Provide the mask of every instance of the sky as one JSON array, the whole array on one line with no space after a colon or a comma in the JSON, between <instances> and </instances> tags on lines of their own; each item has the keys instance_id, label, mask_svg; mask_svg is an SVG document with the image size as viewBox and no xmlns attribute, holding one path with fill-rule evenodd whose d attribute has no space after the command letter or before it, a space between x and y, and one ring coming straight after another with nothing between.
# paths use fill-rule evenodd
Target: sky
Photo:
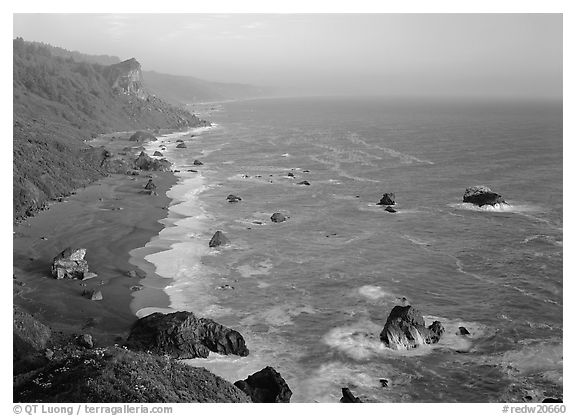
<instances>
[{"instance_id":1,"label":"sky","mask_svg":"<svg viewBox=\"0 0 576 416\"><path fill-rule=\"evenodd\" d=\"M287 93L316 95L355 95L430 96L534 99L558 99L562 97L562 14L380 14L365 14L13 14L13 36L92 54L116 55L122 59L134 57L142 64L143 69L178 75L187 75L212 81L234 82L277 87Z\"/></svg>"}]
</instances>

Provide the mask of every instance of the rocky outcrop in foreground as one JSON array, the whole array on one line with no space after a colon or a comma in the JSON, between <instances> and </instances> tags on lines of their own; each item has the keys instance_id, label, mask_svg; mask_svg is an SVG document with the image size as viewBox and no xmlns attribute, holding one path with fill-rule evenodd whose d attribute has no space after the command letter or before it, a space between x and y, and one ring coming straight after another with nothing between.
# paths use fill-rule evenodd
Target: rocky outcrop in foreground
<instances>
[{"instance_id":1,"label":"rocky outcrop in foreground","mask_svg":"<svg viewBox=\"0 0 576 416\"><path fill-rule=\"evenodd\" d=\"M221 403L240 402L249 403L250 399L244 393L227 381L202 368L188 366L170 358L135 352L114 347L103 349L88 349L68 355L62 359L54 360L25 380L14 385L13 398L14 402L61 402L76 403L80 402L99 403L168 403L217 402Z\"/></svg>"},{"instance_id":2,"label":"rocky outcrop in foreground","mask_svg":"<svg viewBox=\"0 0 576 416\"><path fill-rule=\"evenodd\" d=\"M283 378L274 368L267 366L267 367L247 377L247 379L237 381L233 384L244 392L256 403L289 403L291 398L292 392Z\"/></svg>"},{"instance_id":3,"label":"rocky outcrop in foreground","mask_svg":"<svg viewBox=\"0 0 576 416\"><path fill-rule=\"evenodd\" d=\"M387 347L398 350L402 350L414 348L424 344L432 344L438 342L444 331L442 324L438 321L434 321L430 326L426 327L424 319L419 311L411 306L395 306L392 310L380 335L380 339Z\"/></svg>"},{"instance_id":4,"label":"rocky outcrop in foreground","mask_svg":"<svg viewBox=\"0 0 576 416\"><path fill-rule=\"evenodd\" d=\"M241 334L234 330L221 325L209 319L196 317L193 313L180 311L169 314L154 313L138 320L132 329L127 342L127 347L135 350L148 351L161 355L168 355L174 358L187 359L201 357L206 359L211 351L224 355L232 354L242 356L247 356L249 351Z\"/></svg>"},{"instance_id":5,"label":"rocky outcrop in foreground","mask_svg":"<svg viewBox=\"0 0 576 416\"><path fill-rule=\"evenodd\" d=\"M88 264L84 257L86 253L86 249L82 248L75 248L75 249L68 247L55 257L52 264L51 269L52 276L57 279L61 279L65 278L72 279L84 279L89 272L88 269Z\"/></svg>"},{"instance_id":6,"label":"rocky outcrop in foreground","mask_svg":"<svg viewBox=\"0 0 576 416\"><path fill-rule=\"evenodd\" d=\"M505 204L506 202L500 194L494 192L486 186L482 185L478 185L467 188L463 196L463 202L467 203L471 203L481 207L485 205Z\"/></svg>"}]
</instances>

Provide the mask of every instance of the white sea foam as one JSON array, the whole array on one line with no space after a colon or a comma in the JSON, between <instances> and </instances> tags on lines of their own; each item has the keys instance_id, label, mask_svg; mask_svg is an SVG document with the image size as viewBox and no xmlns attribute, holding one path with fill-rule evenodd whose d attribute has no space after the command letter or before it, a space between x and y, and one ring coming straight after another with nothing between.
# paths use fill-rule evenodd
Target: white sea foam
<instances>
[{"instance_id":1,"label":"white sea foam","mask_svg":"<svg viewBox=\"0 0 576 416\"><path fill-rule=\"evenodd\" d=\"M385 298L389 300L395 300L399 298L392 293L385 291L382 287L378 286L370 285L364 285L359 288L358 291L359 294L371 300L376 300L380 299Z\"/></svg>"}]
</instances>

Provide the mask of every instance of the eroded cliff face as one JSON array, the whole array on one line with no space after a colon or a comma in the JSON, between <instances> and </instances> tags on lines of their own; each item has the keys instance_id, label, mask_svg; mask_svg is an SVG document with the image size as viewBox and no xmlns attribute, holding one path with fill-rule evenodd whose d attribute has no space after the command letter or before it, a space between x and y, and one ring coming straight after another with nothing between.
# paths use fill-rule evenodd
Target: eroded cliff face
<instances>
[{"instance_id":1,"label":"eroded cliff face","mask_svg":"<svg viewBox=\"0 0 576 416\"><path fill-rule=\"evenodd\" d=\"M107 68L107 79L115 93L122 94L133 95L140 99L147 99L149 95L143 87L143 78L140 64L134 57L125 61L112 65Z\"/></svg>"}]
</instances>

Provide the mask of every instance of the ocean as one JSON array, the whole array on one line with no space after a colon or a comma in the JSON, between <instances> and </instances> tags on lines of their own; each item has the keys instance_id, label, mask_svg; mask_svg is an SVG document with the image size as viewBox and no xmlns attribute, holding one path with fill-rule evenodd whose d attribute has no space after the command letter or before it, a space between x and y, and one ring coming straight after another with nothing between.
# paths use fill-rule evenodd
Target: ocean
<instances>
[{"instance_id":1,"label":"ocean","mask_svg":"<svg viewBox=\"0 0 576 416\"><path fill-rule=\"evenodd\" d=\"M253 100L194 106L199 115L215 123L214 127L166 135L147 145L150 154L159 149L174 165L179 181L168 193L172 200L162 231L147 244L155 252L145 256L158 275L142 280L146 287L165 287L173 310L188 310L240 331L251 353L246 357L212 355L206 359L188 360L189 365L202 366L234 383L270 364L281 373L293 392L292 402L338 402L344 386L367 402L481 402L530 400L525 396L562 396L563 221L562 214L562 106L555 104L388 100L373 98L289 98ZM447 330L439 343L407 351L388 350L378 338L392 307L407 301L421 312L428 324L439 319ZM503 195L509 206L479 208L461 202L466 187L482 184ZM227 247L209 248L207 242L218 229L232 241ZM396 193L395 214L376 204L384 192ZM272 223L269 217L277 211L289 217L286 222ZM140 317L159 308L152 305L137 312ZM225 198L231 193L243 199L231 204ZM458 336L460 325L468 329L470 336ZM187 147L179 150L177 140L183 140Z\"/></svg>"}]
</instances>

